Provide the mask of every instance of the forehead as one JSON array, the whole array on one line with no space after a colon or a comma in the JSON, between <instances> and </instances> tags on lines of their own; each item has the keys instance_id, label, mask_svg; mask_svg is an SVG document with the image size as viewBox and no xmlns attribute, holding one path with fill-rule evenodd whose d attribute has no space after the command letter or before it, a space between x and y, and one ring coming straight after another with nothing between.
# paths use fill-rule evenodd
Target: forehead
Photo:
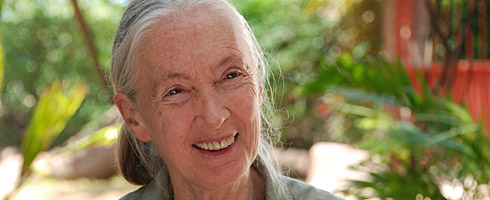
<instances>
[{"instance_id":1,"label":"forehead","mask_svg":"<svg viewBox=\"0 0 490 200\"><path fill-rule=\"evenodd\" d=\"M152 25L149 30L144 36L138 48L138 62L143 69L143 73L160 74L167 72L172 72L186 70L193 68L202 67L204 71L207 66L211 66L216 64L223 58L231 56L241 58L246 63L250 54L249 52L242 31L237 27L237 23L233 23L231 17L226 17L222 14L220 15L203 10L195 10L197 11L178 15L171 18L162 20Z\"/></svg>"}]
</instances>

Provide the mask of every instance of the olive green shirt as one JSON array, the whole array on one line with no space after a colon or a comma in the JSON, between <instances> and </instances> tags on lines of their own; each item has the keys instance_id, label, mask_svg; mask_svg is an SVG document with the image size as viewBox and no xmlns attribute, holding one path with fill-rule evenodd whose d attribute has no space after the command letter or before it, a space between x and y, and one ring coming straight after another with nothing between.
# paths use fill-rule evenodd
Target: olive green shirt
<instances>
[{"instance_id":1,"label":"olive green shirt","mask_svg":"<svg viewBox=\"0 0 490 200\"><path fill-rule=\"evenodd\" d=\"M256 167L263 177L266 183L266 196L267 200L311 200L321 199L324 200L341 200L342 198L336 196L330 193L298 180L283 176L280 178L284 181L286 190L285 193L286 197L280 197L274 192L273 188L273 184L270 177L265 168L261 167ZM121 198L121 200L152 200L163 199L162 197L168 195L163 195L161 190L158 188L154 182L149 183L151 184L146 185L135 191L128 194Z\"/></svg>"}]
</instances>

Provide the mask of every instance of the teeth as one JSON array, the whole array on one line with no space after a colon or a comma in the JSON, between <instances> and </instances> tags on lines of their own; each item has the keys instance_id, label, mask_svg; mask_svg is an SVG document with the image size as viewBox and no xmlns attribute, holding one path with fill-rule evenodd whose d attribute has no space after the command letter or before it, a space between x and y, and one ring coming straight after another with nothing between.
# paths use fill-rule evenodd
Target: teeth
<instances>
[{"instance_id":1,"label":"teeth","mask_svg":"<svg viewBox=\"0 0 490 200\"><path fill-rule=\"evenodd\" d=\"M206 150L213 150L211 151L220 150L226 148L231 145L234 141L234 136L236 135L234 135L230 137L221 141L217 141L210 143L195 143L194 145L198 147L199 148Z\"/></svg>"}]
</instances>

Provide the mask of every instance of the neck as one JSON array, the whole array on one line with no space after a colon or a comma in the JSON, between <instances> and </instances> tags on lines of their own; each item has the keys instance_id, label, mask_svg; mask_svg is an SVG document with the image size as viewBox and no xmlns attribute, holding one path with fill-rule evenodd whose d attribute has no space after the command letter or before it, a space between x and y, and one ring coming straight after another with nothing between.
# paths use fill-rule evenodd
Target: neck
<instances>
[{"instance_id":1,"label":"neck","mask_svg":"<svg viewBox=\"0 0 490 200\"><path fill-rule=\"evenodd\" d=\"M250 169L241 177L235 183L229 184L215 188L204 187L195 183L187 181L171 178L173 187L174 194L175 200L190 199L229 199L252 200L260 200L265 199L265 182L263 178L260 174L254 167L250 167Z\"/></svg>"}]
</instances>

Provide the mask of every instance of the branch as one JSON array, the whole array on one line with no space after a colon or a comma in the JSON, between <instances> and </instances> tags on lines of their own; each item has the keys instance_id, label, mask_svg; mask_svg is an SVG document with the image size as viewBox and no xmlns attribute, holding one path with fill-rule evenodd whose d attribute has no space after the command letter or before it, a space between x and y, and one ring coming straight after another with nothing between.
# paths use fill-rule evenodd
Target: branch
<instances>
[{"instance_id":1,"label":"branch","mask_svg":"<svg viewBox=\"0 0 490 200\"><path fill-rule=\"evenodd\" d=\"M432 6L431 5L430 0L426 0L427 9L430 16L430 22L432 26L431 27L440 38L444 47L448 50L448 44L449 34L446 34L446 35L443 33L438 25L438 22L435 20L437 19L435 11L436 13L437 11L435 10L437 9Z\"/></svg>"},{"instance_id":2,"label":"branch","mask_svg":"<svg viewBox=\"0 0 490 200\"><path fill-rule=\"evenodd\" d=\"M461 28L457 30L457 33L453 36L455 43L455 48L450 48L449 43L451 33L447 32L447 34L443 33L439 24L436 20L437 18L436 13L437 11L432 4L431 6L430 0L426 0L427 9L430 16L431 28L440 39L442 44L446 50L446 54L444 58L443 68L442 75L437 82L435 89L437 91L439 87L443 87L447 90L452 87L456 69L451 68L456 68L456 64L462 49L463 43L465 38L462 36L468 34L470 30L470 26L464 26L470 23L472 19L476 16L477 12L476 5L472 4L468 5L469 16L466 20L462 22ZM451 24L450 18L448 24Z\"/></svg>"},{"instance_id":3,"label":"branch","mask_svg":"<svg viewBox=\"0 0 490 200\"><path fill-rule=\"evenodd\" d=\"M102 69L97 56L97 52L95 46L95 45L91 36L88 28L85 22L80 9L78 5L77 0L71 0L74 10L76 18L77 21L81 28L83 37L94 65L94 69L98 76L99 80L105 89L110 93L109 86L106 80L106 78L104 70Z\"/></svg>"}]
</instances>

